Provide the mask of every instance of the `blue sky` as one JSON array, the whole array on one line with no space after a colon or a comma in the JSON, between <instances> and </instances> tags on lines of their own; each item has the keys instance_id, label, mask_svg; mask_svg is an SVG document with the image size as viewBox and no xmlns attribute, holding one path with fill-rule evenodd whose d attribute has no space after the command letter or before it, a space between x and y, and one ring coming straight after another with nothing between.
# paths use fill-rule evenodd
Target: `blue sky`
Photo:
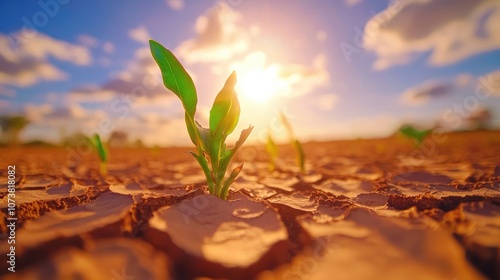
<instances>
[{"instance_id":1,"label":"blue sky","mask_svg":"<svg viewBox=\"0 0 500 280\"><path fill-rule=\"evenodd\" d=\"M403 123L413 123L428 127L438 124L445 129L467 129L478 119L500 127L500 34L494 29L500 21L500 3L493 0L370 1L238 0L198 1L191 0L121 1L119 6L109 1L94 1L42 0L33 2L3 1L0 5L0 109L3 114L24 114L31 122L22 135L24 141L37 138L57 142L63 130L66 135L81 131L87 133L98 132L105 136L116 130L127 130L131 139L141 139L148 144L177 145L188 144L187 135L183 126L181 106L176 97L161 86L159 72L148 51L147 38L153 38L173 51L193 76L201 99L196 117L205 125L212 100L233 69L238 73L238 91L242 105L242 114L239 129L254 124L253 141L260 141L269 129L281 139L282 129L276 122L276 111L286 111L300 139L309 140L388 136Z\"/></svg>"}]
</instances>

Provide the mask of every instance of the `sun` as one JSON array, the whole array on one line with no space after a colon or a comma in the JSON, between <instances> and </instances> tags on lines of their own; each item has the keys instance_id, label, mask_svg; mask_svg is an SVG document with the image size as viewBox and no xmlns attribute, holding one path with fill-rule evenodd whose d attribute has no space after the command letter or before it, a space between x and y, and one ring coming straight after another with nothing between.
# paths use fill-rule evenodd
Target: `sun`
<instances>
[{"instance_id":1,"label":"sun","mask_svg":"<svg viewBox=\"0 0 500 280\"><path fill-rule=\"evenodd\" d=\"M260 52L255 52L247 56L243 62L235 64L234 63L232 68L237 71L238 78L236 86L236 90L241 99L245 99L245 100L260 104L264 103L268 103L280 93L280 91L283 87L283 79L280 79L279 68L275 65L266 65L266 57L264 53Z\"/></svg>"},{"instance_id":2,"label":"sun","mask_svg":"<svg viewBox=\"0 0 500 280\"><path fill-rule=\"evenodd\" d=\"M251 100L257 103L264 103L269 101L275 96L277 88L277 80L275 76L265 71L254 70L252 71L242 71L242 73L238 75L238 80L236 90L241 97L245 99Z\"/></svg>"}]
</instances>

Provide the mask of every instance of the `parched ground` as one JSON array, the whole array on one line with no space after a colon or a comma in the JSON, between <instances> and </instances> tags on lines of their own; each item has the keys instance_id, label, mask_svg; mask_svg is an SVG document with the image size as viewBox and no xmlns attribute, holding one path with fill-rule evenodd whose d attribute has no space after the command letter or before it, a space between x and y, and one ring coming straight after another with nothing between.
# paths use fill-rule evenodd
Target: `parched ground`
<instances>
[{"instance_id":1,"label":"parched ground","mask_svg":"<svg viewBox=\"0 0 500 280\"><path fill-rule=\"evenodd\" d=\"M485 131L431 136L419 148L409 140L396 137L388 139L305 143L307 173L300 174L295 164L293 151L287 146L281 146L276 171L270 172L266 154L261 147L244 147L233 163L245 162L244 171L232 186L229 201L223 201L207 194L203 176L194 159L181 148L156 149L111 149L108 176L101 177L97 157L84 146L73 148L0 148L0 206L3 219L0 223L1 279L10 279L315 279L500 279L500 132ZM10 251L7 237L12 234L8 226L7 165L16 165L16 187L15 274L8 271L7 255Z\"/></svg>"}]
</instances>

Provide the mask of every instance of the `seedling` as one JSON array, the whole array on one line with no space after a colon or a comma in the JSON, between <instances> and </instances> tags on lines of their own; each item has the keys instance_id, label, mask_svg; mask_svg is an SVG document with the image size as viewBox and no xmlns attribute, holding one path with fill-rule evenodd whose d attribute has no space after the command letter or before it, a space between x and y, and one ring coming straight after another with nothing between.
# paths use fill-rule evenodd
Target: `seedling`
<instances>
[{"instance_id":1,"label":"seedling","mask_svg":"<svg viewBox=\"0 0 500 280\"><path fill-rule=\"evenodd\" d=\"M408 138L413 139L418 146L422 144L426 137L432 133L432 129L426 130L419 130L410 125L403 125L399 130L399 132Z\"/></svg>"},{"instance_id":2,"label":"seedling","mask_svg":"<svg viewBox=\"0 0 500 280\"><path fill-rule=\"evenodd\" d=\"M305 157L303 149L301 143L296 139L291 125L284 113L280 113L279 117L282 123L287 131L290 141L296 152L296 160L301 172L301 173L305 173Z\"/></svg>"},{"instance_id":3,"label":"seedling","mask_svg":"<svg viewBox=\"0 0 500 280\"><path fill-rule=\"evenodd\" d=\"M270 131L269 131L267 135L267 140L265 148L269 156L269 169L271 172L275 170L275 162L278 155L278 150L277 146L274 141L272 135Z\"/></svg>"},{"instance_id":4,"label":"seedling","mask_svg":"<svg viewBox=\"0 0 500 280\"><path fill-rule=\"evenodd\" d=\"M100 160L100 174L104 177L107 173L107 168L108 152L106 148L104 146L98 134L94 134L92 138L88 138L89 142L91 143L93 147L96 151Z\"/></svg>"},{"instance_id":5,"label":"seedling","mask_svg":"<svg viewBox=\"0 0 500 280\"><path fill-rule=\"evenodd\" d=\"M234 130L239 120L240 112L240 105L234 89L236 82L236 72L231 73L224 86L217 96L210 111L209 128L202 127L195 119L197 100L197 92L192 79L172 52L154 40L150 40L150 49L153 57L161 71L165 87L174 93L180 99L185 111L185 120L188 133L192 142L197 147L197 152L189 152L198 162L205 175L210 193L222 199L226 199L229 187L244 167L242 163L234 169L226 179L226 172L231 160L248 137L252 130L252 125L242 131L239 139L231 150L226 147L225 140Z\"/></svg>"}]
</instances>

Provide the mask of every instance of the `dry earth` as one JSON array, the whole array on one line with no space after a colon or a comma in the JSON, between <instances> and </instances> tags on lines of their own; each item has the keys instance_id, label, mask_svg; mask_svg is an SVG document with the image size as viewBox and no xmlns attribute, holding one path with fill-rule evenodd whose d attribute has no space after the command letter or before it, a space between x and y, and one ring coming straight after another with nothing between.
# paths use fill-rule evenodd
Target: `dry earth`
<instances>
[{"instance_id":1,"label":"dry earth","mask_svg":"<svg viewBox=\"0 0 500 280\"><path fill-rule=\"evenodd\" d=\"M1 148L0 201L2 220L0 224L1 279L10 279L314 279L500 279L500 132L475 132L434 136L418 148L408 140L399 138L311 143L304 144L307 160L307 174L297 173L292 152L286 145L281 148L277 170L269 173L266 153L259 147L246 147L237 155L236 162L246 162L243 172L234 184L228 202L206 194L203 175L194 160L180 148L111 150L108 177L99 176L97 158L84 147L75 148ZM8 272L6 258L9 251L7 220L7 166L16 164L16 273Z\"/></svg>"}]
</instances>

